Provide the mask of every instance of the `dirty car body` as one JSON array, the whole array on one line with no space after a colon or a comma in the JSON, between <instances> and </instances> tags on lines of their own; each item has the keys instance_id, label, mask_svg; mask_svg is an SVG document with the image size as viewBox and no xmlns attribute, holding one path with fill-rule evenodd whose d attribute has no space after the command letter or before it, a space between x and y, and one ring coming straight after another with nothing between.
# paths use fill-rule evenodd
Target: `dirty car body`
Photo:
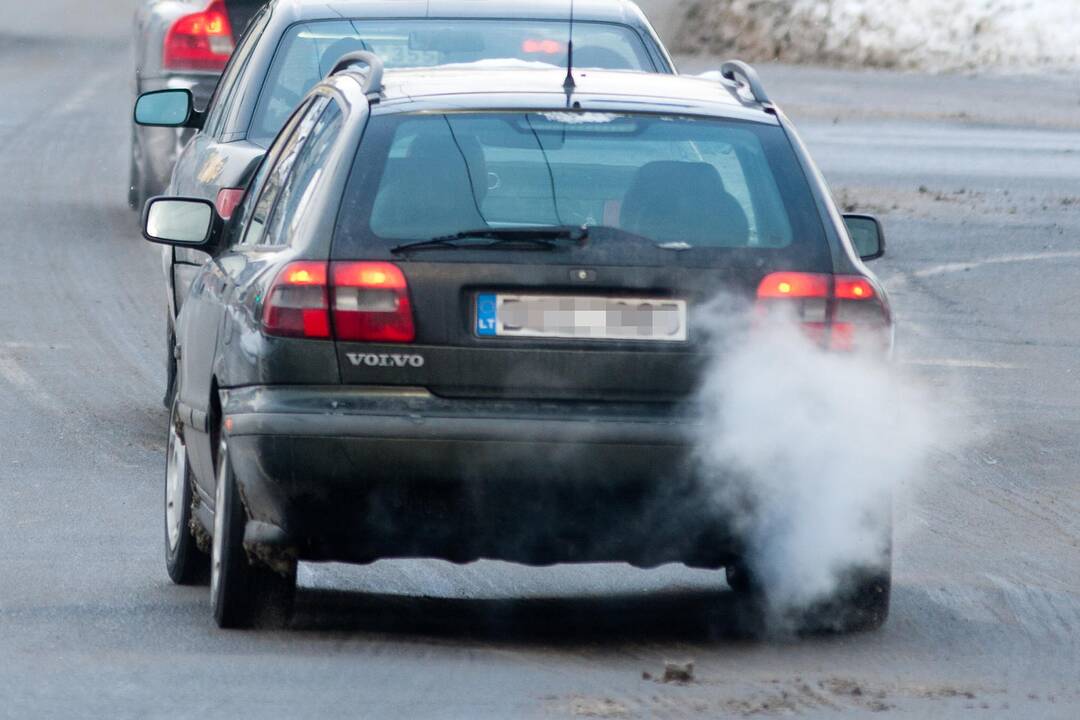
<instances>
[{"instance_id":1,"label":"dirty car body","mask_svg":"<svg viewBox=\"0 0 1080 720\"><path fill-rule=\"evenodd\" d=\"M862 285L873 333L892 328L887 297L862 262L816 170L783 115L774 106L748 99L734 83L594 71L580 72L568 99L561 71L390 71L382 91L363 87L371 78L349 69L318 85L276 139L235 220L197 276L179 319L180 370L177 409L194 472L195 523L211 529L224 466L244 503L242 542L249 557L284 572L298 560L368 563L385 558L433 557L463 563L487 557L527 564L623 561L648 568L673 561L704 568L729 567L741 553L733 522L708 503L693 451L697 428L690 402L710 347L691 319L720 289L751 301L777 301L770 287L844 278Z\"/></svg>"}]
</instances>

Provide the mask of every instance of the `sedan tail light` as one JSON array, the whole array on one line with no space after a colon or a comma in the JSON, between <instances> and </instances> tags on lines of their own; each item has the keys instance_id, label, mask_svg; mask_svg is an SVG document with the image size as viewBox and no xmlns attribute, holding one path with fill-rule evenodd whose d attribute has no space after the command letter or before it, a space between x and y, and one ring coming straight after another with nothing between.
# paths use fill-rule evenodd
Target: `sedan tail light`
<instances>
[{"instance_id":1,"label":"sedan tail light","mask_svg":"<svg viewBox=\"0 0 1080 720\"><path fill-rule=\"evenodd\" d=\"M234 49L233 35L224 0L213 0L205 10L184 16L175 21L167 33L164 44L163 67L170 71L195 71L222 72Z\"/></svg>"},{"instance_id":2,"label":"sedan tail light","mask_svg":"<svg viewBox=\"0 0 1080 720\"><path fill-rule=\"evenodd\" d=\"M868 277L791 272L780 272L767 275L758 287L757 306L760 317L779 312L793 314L811 340L829 350L848 352L858 350L887 350L891 341L889 314L878 291Z\"/></svg>"},{"instance_id":3,"label":"sedan tail light","mask_svg":"<svg viewBox=\"0 0 1080 720\"><path fill-rule=\"evenodd\" d=\"M243 200L247 191L243 188L223 188L218 193L216 199L215 206L220 217L226 221L230 220L236 209Z\"/></svg>"},{"instance_id":4,"label":"sedan tail light","mask_svg":"<svg viewBox=\"0 0 1080 720\"><path fill-rule=\"evenodd\" d=\"M290 263L280 272L267 293L263 308L263 332L272 336L329 339L356 342L410 343L415 340L415 327L406 278L396 265L383 262L338 262L330 263L301 261Z\"/></svg>"}]
</instances>

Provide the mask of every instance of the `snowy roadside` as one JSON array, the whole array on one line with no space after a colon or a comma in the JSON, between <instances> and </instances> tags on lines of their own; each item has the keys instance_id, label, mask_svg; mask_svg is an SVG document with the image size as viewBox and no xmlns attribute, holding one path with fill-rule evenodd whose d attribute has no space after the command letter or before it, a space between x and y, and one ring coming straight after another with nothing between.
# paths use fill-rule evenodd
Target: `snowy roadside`
<instances>
[{"instance_id":1,"label":"snowy roadside","mask_svg":"<svg viewBox=\"0 0 1080 720\"><path fill-rule=\"evenodd\" d=\"M1041 69L1075 71L1080 68L1080 3L1071 0L796 0L690 0L673 41L676 52L736 56L757 61L941 71L986 70L1023 73Z\"/></svg>"}]
</instances>

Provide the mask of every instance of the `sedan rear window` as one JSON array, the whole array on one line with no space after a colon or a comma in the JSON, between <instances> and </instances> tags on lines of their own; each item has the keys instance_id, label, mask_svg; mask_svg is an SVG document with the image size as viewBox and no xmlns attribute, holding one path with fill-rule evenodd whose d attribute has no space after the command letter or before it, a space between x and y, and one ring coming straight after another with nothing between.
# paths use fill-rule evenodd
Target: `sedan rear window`
<instances>
[{"instance_id":1,"label":"sedan rear window","mask_svg":"<svg viewBox=\"0 0 1080 720\"><path fill-rule=\"evenodd\" d=\"M568 26L565 22L530 20L470 20L418 19L365 21L361 20L317 21L294 25L283 37L270 68L248 135L253 142L265 144L271 140L303 96L330 72L336 62L347 53L363 50L373 51L382 58L387 68L415 68L501 59L508 59L564 67L567 61ZM577 22L574 31L574 62L576 67L651 72L657 70L640 35L628 26L596 22Z\"/></svg>"},{"instance_id":2,"label":"sedan rear window","mask_svg":"<svg viewBox=\"0 0 1080 720\"><path fill-rule=\"evenodd\" d=\"M792 148L780 126L751 122L650 115L549 112L545 113L468 113L376 116L372 119L346 192L334 253L360 253L485 229L588 227L590 237L618 261L656 263L658 254L681 255L693 264L709 264L732 252L800 254L814 265L828 265L827 243L811 192Z\"/></svg>"}]
</instances>

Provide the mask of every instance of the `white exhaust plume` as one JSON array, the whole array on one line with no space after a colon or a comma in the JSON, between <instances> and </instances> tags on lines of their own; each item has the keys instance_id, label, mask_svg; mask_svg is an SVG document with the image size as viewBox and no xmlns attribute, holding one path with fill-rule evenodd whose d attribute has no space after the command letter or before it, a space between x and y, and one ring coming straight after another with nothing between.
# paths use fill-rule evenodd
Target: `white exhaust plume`
<instances>
[{"instance_id":1,"label":"white exhaust plume","mask_svg":"<svg viewBox=\"0 0 1080 720\"><path fill-rule=\"evenodd\" d=\"M727 318L746 317L745 312L732 312L732 302L715 302L698 320L712 336L716 351L698 398L704 422L698 445L699 459L709 477L716 479L711 494L719 512L733 516L738 537L747 547L746 565L764 590L772 630L795 629L776 626L840 592L850 570L879 568L890 564L892 496L924 478L929 451L957 433L946 429L927 394L884 358L823 352L793 321L775 321L749 328L738 326Z\"/></svg>"}]
</instances>

